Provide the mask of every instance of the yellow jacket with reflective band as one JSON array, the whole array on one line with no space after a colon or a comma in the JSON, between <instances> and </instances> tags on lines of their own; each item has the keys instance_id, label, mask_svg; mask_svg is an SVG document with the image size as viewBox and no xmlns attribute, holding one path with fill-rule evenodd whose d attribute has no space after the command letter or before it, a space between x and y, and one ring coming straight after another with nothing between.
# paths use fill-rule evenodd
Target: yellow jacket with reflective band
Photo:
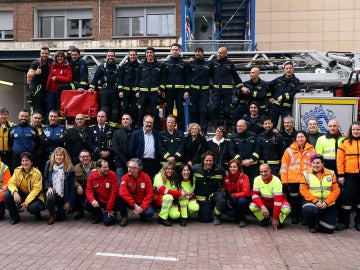
<instances>
[{"instance_id":1,"label":"yellow jacket with reflective band","mask_svg":"<svg viewBox=\"0 0 360 270\"><path fill-rule=\"evenodd\" d=\"M5 130L0 124L0 151L6 151L10 150L9 145L9 139L8 141L9 134L9 130L13 125L13 123L7 120L5 124L6 125Z\"/></svg>"},{"instance_id":2,"label":"yellow jacket with reflective band","mask_svg":"<svg viewBox=\"0 0 360 270\"><path fill-rule=\"evenodd\" d=\"M13 196L14 191L18 192L20 190L27 195L25 201L26 207L37 198L41 200L45 204L45 197L42 191L43 187L42 186L42 176L41 172L37 169L33 167L30 172L26 174L21 166L15 168L13 175L10 179L8 185L8 189Z\"/></svg>"},{"instance_id":3,"label":"yellow jacket with reflective band","mask_svg":"<svg viewBox=\"0 0 360 270\"><path fill-rule=\"evenodd\" d=\"M155 190L154 193L154 200L155 200L163 195L169 194L174 196L174 198L178 198L180 194L175 184L172 184L170 180L168 179L167 178L165 183L164 185L163 180L161 174L162 173L157 173L154 178L154 182L153 186Z\"/></svg>"},{"instance_id":4,"label":"yellow jacket with reflective band","mask_svg":"<svg viewBox=\"0 0 360 270\"><path fill-rule=\"evenodd\" d=\"M283 184L294 183L299 183L301 178L302 172L307 170L311 168L310 158L313 154L317 154L313 146L313 145L307 142L303 148L299 149L297 142L293 142L285 151L282 158L281 163L281 167L280 172L281 180Z\"/></svg>"},{"instance_id":5,"label":"yellow jacket with reflective band","mask_svg":"<svg viewBox=\"0 0 360 270\"><path fill-rule=\"evenodd\" d=\"M319 172L315 174L312 169L307 171L303 172L300 184L300 192L306 201L310 201L315 204L320 201L325 203L329 206L334 205L336 200L340 193L340 189L338 186L336 178L335 173L331 170L324 168L324 172Z\"/></svg>"},{"instance_id":6,"label":"yellow jacket with reflective band","mask_svg":"<svg viewBox=\"0 0 360 270\"><path fill-rule=\"evenodd\" d=\"M316 143L315 149L317 153L323 155L324 159L327 160L334 160L335 162L336 156L336 152L335 145L337 139L338 142L338 146L340 143L344 138L343 136L339 136L339 137L335 139L336 138L331 137L327 137L327 135L322 135L324 136L319 137Z\"/></svg>"}]
</instances>

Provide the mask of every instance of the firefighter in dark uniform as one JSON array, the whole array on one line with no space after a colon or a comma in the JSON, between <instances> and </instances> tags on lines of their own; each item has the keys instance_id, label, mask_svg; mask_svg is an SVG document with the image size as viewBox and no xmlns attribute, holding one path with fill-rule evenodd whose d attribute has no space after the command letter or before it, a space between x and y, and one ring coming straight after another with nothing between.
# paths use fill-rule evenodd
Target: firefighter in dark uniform
<instances>
[{"instance_id":1,"label":"firefighter in dark uniform","mask_svg":"<svg viewBox=\"0 0 360 270\"><path fill-rule=\"evenodd\" d=\"M45 88L50 71L50 65L52 61L49 58L50 52L48 47L42 47L40 53L40 58L32 62L30 66L29 70L27 74L27 82L29 85L29 92L31 99L32 106L32 110L39 112L43 115L45 113L44 106Z\"/></svg>"},{"instance_id":2,"label":"firefighter in dark uniform","mask_svg":"<svg viewBox=\"0 0 360 270\"><path fill-rule=\"evenodd\" d=\"M126 113L130 115L132 119L136 119L137 115L137 105L138 99L136 96L136 78L139 66L137 59L137 51L133 49L129 50L128 61L120 66L119 71L119 86L118 84L119 97L122 101L122 116ZM136 122L135 120L132 125L135 126Z\"/></svg>"},{"instance_id":3,"label":"firefighter in dark uniform","mask_svg":"<svg viewBox=\"0 0 360 270\"><path fill-rule=\"evenodd\" d=\"M273 133L273 129L272 118L269 116L264 116L263 121L264 132L260 133L257 138L256 144L255 151L258 155L260 164L266 163L270 166L272 174L279 177L279 173L280 169L282 155L286 149L283 140L282 135Z\"/></svg>"},{"instance_id":4,"label":"firefighter in dark uniform","mask_svg":"<svg viewBox=\"0 0 360 270\"><path fill-rule=\"evenodd\" d=\"M89 85L88 78L88 68L87 64L85 60L81 58L80 51L78 48L75 47L70 50L70 58L68 62L71 67L72 71L72 82L70 83L64 83L59 85L57 95L58 93L58 100L61 100L61 94L63 90L76 90L80 93L81 93L88 89Z\"/></svg>"},{"instance_id":5,"label":"firefighter in dark uniform","mask_svg":"<svg viewBox=\"0 0 360 270\"><path fill-rule=\"evenodd\" d=\"M183 61L179 56L180 52L180 45L175 43L171 45L171 55L168 60L164 61L163 66L164 66L165 78L164 77L166 90L165 89L166 112L166 116L173 114L174 102L175 101L177 112L177 116L178 130L184 132L185 130L184 103L189 96L188 73L188 64Z\"/></svg>"},{"instance_id":6,"label":"firefighter in dark uniform","mask_svg":"<svg viewBox=\"0 0 360 270\"><path fill-rule=\"evenodd\" d=\"M192 123L199 123L202 131L206 136L208 125L208 116L209 90L209 84L211 76L211 66L210 62L204 60L203 56L204 52L202 47L197 47L195 50L195 60L189 63L189 73L191 105L190 108L190 118Z\"/></svg>"},{"instance_id":7,"label":"firefighter in dark uniform","mask_svg":"<svg viewBox=\"0 0 360 270\"><path fill-rule=\"evenodd\" d=\"M257 166L259 155L255 152L256 142L256 134L253 132L247 130L247 125L245 120L241 119L237 121L236 128L236 132L233 133L230 139L230 143L229 148L231 158L238 159L241 163L243 167L245 173L248 175L251 187L252 189L254 179L258 174L258 166Z\"/></svg>"},{"instance_id":8,"label":"firefighter in dark uniform","mask_svg":"<svg viewBox=\"0 0 360 270\"><path fill-rule=\"evenodd\" d=\"M217 225L221 224L220 216L222 212L218 209L223 209L226 204L226 200L222 194L219 191L222 185L222 180L225 175L225 172L219 164L215 164L215 156L211 151L207 151L202 155L201 160L201 164L196 164L192 167L196 181L194 193L198 202L200 207L199 212L199 221L204 222L211 222L213 219L213 224Z\"/></svg>"},{"instance_id":9,"label":"firefighter in dark uniform","mask_svg":"<svg viewBox=\"0 0 360 270\"><path fill-rule=\"evenodd\" d=\"M101 84L101 89L100 93L101 95L100 110L105 112L109 117L109 125L113 127L117 127L118 125L119 100L118 89L119 70L115 60L115 50L108 50L106 58L107 58L107 62L98 66L95 73L92 81L89 87L90 92L93 92L97 85L100 80Z\"/></svg>"},{"instance_id":10,"label":"firefighter in dark uniform","mask_svg":"<svg viewBox=\"0 0 360 270\"><path fill-rule=\"evenodd\" d=\"M182 163L183 157L184 142L185 140L183 132L175 129L176 123L176 119L174 115L169 115L166 120L167 129L160 132L159 135L159 149L161 160L160 159L161 166L169 162L174 164L176 167L180 167Z\"/></svg>"},{"instance_id":11,"label":"firefighter in dark uniform","mask_svg":"<svg viewBox=\"0 0 360 270\"><path fill-rule=\"evenodd\" d=\"M279 118L281 115L282 119L288 115L292 116L292 105L294 98L295 94L300 92L301 88L300 81L299 79L295 77L293 63L288 61L284 63L284 70L285 74L275 79L269 83L269 91L271 94L271 98L268 100L272 103L271 108L271 116L273 120L274 127L277 127Z\"/></svg>"},{"instance_id":12,"label":"firefighter in dark uniform","mask_svg":"<svg viewBox=\"0 0 360 270\"><path fill-rule=\"evenodd\" d=\"M93 160L96 161L99 159L104 159L108 162L111 169L115 171L115 168L113 160L114 158L111 141L112 141L113 129L110 125L105 124L106 120L106 113L103 111L99 111L97 115L97 125L93 125L88 128L88 146L91 151Z\"/></svg>"},{"instance_id":13,"label":"firefighter in dark uniform","mask_svg":"<svg viewBox=\"0 0 360 270\"><path fill-rule=\"evenodd\" d=\"M136 95L139 99L139 114L137 119L139 128L143 125L143 118L146 114L146 110L148 105L150 105L151 113L154 118L154 129L159 130L160 126L159 112L160 98L162 91L164 87L163 82L163 68L161 64L155 59L155 50L152 46L145 49L146 59L143 64L142 63L138 69L136 80Z\"/></svg>"},{"instance_id":14,"label":"firefighter in dark uniform","mask_svg":"<svg viewBox=\"0 0 360 270\"><path fill-rule=\"evenodd\" d=\"M241 94L245 96L244 100L248 100L248 102L254 101L260 106L259 115L262 116L268 113L267 102L267 98L270 97L270 93L268 93L268 84L259 77L260 69L255 67L250 70L250 80L243 82L244 85L241 89ZM237 110L240 110L240 113L244 114L243 110L245 109L245 113L247 113L247 106L240 106L233 112L235 116ZM241 116L235 117L237 119L241 119Z\"/></svg>"},{"instance_id":15,"label":"firefighter in dark uniform","mask_svg":"<svg viewBox=\"0 0 360 270\"><path fill-rule=\"evenodd\" d=\"M227 129L231 129L230 111L230 107L232 103L233 88L234 84L237 89L243 86L240 77L236 71L235 66L227 57L227 47L219 47L217 54L217 59L212 61L213 73L213 81L212 104L212 116L214 127L220 125L219 119L221 103L223 103L223 117L224 125Z\"/></svg>"}]
</instances>

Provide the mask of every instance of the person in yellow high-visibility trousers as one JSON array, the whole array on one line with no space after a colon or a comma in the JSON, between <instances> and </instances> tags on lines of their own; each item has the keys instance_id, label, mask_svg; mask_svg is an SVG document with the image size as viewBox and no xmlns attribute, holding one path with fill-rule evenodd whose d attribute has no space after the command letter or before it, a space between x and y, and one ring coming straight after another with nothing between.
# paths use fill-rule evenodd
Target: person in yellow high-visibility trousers
<instances>
[{"instance_id":1,"label":"person in yellow high-visibility trousers","mask_svg":"<svg viewBox=\"0 0 360 270\"><path fill-rule=\"evenodd\" d=\"M168 219L169 217L174 220L180 218L180 213L177 205L174 201L186 195L184 191L178 191L177 187L175 183L175 165L169 162L164 164L162 168L159 173L155 175L153 185L155 190L153 203L156 208L160 208L159 218L158 223L165 226L171 226L172 222Z\"/></svg>"},{"instance_id":2,"label":"person in yellow high-visibility trousers","mask_svg":"<svg viewBox=\"0 0 360 270\"><path fill-rule=\"evenodd\" d=\"M186 226L189 214L199 211L199 205L196 200L194 193L195 185L195 178L191 167L189 164L185 164L180 167L179 174L181 175L178 177L179 181L179 189L185 192L186 196L182 196L179 198L180 214L180 225L184 227Z\"/></svg>"}]
</instances>

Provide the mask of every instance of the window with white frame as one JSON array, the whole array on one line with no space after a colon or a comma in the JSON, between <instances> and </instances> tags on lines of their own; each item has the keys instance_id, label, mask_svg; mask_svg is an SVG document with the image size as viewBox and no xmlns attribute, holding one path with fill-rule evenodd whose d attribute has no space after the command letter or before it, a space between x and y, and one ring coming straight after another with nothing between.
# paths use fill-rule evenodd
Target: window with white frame
<instances>
[{"instance_id":1,"label":"window with white frame","mask_svg":"<svg viewBox=\"0 0 360 270\"><path fill-rule=\"evenodd\" d=\"M38 22L37 27L37 38L48 38L52 39L63 38L85 38L92 37L92 9L79 9L67 10L55 9L53 10L38 10L37 13Z\"/></svg>"},{"instance_id":2,"label":"window with white frame","mask_svg":"<svg viewBox=\"0 0 360 270\"><path fill-rule=\"evenodd\" d=\"M118 7L115 12L115 36L126 37L155 37L160 36L164 37L169 36L175 36L176 31L175 10L175 6L158 7L153 6L149 7Z\"/></svg>"},{"instance_id":3,"label":"window with white frame","mask_svg":"<svg viewBox=\"0 0 360 270\"><path fill-rule=\"evenodd\" d=\"M0 22L1 20L0 29L0 40L14 39L13 38L13 12L9 10L10 11L0 11Z\"/></svg>"}]
</instances>

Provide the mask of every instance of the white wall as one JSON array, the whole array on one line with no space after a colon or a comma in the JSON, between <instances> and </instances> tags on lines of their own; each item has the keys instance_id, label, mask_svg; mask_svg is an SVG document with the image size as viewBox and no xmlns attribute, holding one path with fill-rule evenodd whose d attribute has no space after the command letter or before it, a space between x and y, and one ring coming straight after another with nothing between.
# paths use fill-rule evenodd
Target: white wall
<instances>
[{"instance_id":1,"label":"white wall","mask_svg":"<svg viewBox=\"0 0 360 270\"><path fill-rule=\"evenodd\" d=\"M9 111L9 119L17 124L18 121L17 116L19 111L26 108L26 99L25 101L26 87L25 83L26 78L26 74L22 72L12 70L4 67L0 67L0 80L8 81L14 83L13 87L0 84L0 106L6 107Z\"/></svg>"}]
</instances>

